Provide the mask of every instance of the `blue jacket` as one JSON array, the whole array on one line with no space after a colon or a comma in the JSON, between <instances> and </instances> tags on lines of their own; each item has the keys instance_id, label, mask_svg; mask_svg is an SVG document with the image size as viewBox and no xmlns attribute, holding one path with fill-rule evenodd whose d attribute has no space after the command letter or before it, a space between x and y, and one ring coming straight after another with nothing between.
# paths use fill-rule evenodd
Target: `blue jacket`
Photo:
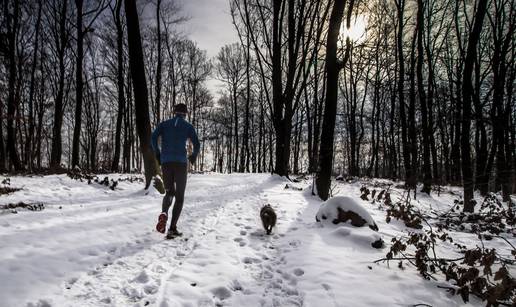
<instances>
[{"instance_id":1,"label":"blue jacket","mask_svg":"<svg viewBox=\"0 0 516 307\"><path fill-rule=\"evenodd\" d=\"M151 144L155 153L160 153L160 163L175 162L180 162L187 163L186 142L189 138L192 142L194 147L192 155L194 158L198 155L200 148L200 144L195 130L193 126L185 120L182 116L176 115L176 116L159 124L152 134ZM161 150L158 144L158 139L161 135Z\"/></svg>"}]
</instances>

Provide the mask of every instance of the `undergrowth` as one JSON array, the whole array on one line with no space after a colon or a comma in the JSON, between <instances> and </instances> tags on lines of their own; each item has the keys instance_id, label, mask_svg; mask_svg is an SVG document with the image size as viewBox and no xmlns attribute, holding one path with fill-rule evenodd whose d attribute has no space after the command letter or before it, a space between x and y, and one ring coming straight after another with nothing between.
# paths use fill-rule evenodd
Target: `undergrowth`
<instances>
[{"instance_id":1,"label":"undergrowth","mask_svg":"<svg viewBox=\"0 0 516 307\"><path fill-rule=\"evenodd\" d=\"M496 194L490 194L485 197L475 213L462 213L462 203L457 199L449 211L439 214L432 214L424 213L414 206L407 192L394 202L391 196L390 186L378 190L364 186L361 189L361 198L379 206L386 212L386 220L389 224L394 220L402 221L407 228L407 235L395 237L391 240L391 246L385 257L376 261L390 263L394 261L400 269L405 269L407 265L414 267L423 278L435 280L444 279L448 285L439 287L454 295L460 295L464 302L468 302L471 295L478 297L489 306L516 306L516 280L511 274L509 269L516 261L516 249L508 238L515 237L515 208L502 203ZM453 236L457 233L468 233L476 235L478 242L477 246L469 247L454 241ZM496 238L505 243L511 251L511 255L501 255L497 249L485 247L484 242ZM451 250L458 257L452 258L441 256L444 248L448 254Z\"/></svg>"}]
</instances>

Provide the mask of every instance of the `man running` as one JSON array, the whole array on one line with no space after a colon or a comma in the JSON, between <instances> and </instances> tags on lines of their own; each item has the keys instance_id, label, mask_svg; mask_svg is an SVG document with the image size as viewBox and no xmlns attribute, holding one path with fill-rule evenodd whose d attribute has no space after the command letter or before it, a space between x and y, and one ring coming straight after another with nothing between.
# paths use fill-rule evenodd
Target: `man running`
<instances>
[{"instance_id":1,"label":"man running","mask_svg":"<svg viewBox=\"0 0 516 307\"><path fill-rule=\"evenodd\" d=\"M162 212L159 216L156 230L161 233L165 232L168 216L168 211L175 196L175 201L172 213L170 226L166 237L169 239L183 235L177 229L177 223L183 206L184 196L187 179L187 165L188 161L194 165L200 148L200 144L195 129L190 123L185 120L185 117L188 112L186 104L175 104L173 111L174 117L159 124L152 134L152 147L161 166L166 193L162 202ZM194 146L193 153L187 158L186 143L189 138ZM158 138L161 137L161 150L158 145Z\"/></svg>"}]
</instances>

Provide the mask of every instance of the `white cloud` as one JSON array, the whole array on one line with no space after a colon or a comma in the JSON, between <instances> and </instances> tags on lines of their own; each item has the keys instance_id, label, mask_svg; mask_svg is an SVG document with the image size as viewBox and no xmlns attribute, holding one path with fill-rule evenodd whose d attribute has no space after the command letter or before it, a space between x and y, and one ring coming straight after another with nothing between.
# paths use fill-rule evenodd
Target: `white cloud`
<instances>
[{"instance_id":1,"label":"white cloud","mask_svg":"<svg viewBox=\"0 0 516 307\"><path fill-rule=\"evenodd\" d=\"M199 48L206 50L209 57L214 58L218 53L221 47L227 44L238 42L238 38L237 33L234 27L230 13L229 0L180 0L181 6L184 12L190 19L180 27L189 38L197 42ZM212 79L208 81L207 85L213 95L217 100L222 83L212 77Z\"/></svg>"},{"instance_id":2,"label":"white cloud","mask_svg":"<svg viewBox=\"0 0 516 307\"><path fill-rule=\"evenodd\" d=\"M184 12L191 18L183 26L185 31L191 39L195 40L200 48L207 50L208 56L212 57L216 56L218 52L223 45L239 41L238 37L233 25L230 13L229 0L183 0L181 2Z\"/></svg>"}]
</instances>

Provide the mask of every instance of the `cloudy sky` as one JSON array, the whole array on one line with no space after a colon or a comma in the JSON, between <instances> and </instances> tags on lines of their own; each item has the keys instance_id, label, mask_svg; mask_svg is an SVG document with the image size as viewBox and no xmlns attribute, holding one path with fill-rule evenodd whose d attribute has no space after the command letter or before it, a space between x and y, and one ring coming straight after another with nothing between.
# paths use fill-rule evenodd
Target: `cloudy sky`
<instances>
[{"instance_id":1,"label":"cloudy sky","mask_svg":"<svg viewBox=\"0 0 516 307\"><path fill-rule=\"evenodd\" d=\"M184 12L190 19L183 25L184 31L192 40L196 41L200 48L206 50L210 58L215 57L222 46L226 44L237 42L238 38L236 31L232 23L229 6L229 0L179 0L182 6ZM218 97L217 93L220 83L215 80L209 80L208 85L213 94Z\"/></svg>"},{"instance_id":2,"label":"cloudy sky","mask_svg":"<svg viewBox=\"0 0 516 307\"><path fill-rule=\"evenodd\" d=\"M216 56L220 48L224 45L230 43L237 42L238 38L231 19L229 5L229 0L181 0L183 9L186 15L190 17L189 21L184 24L185 31L193 40L197 41L200 48L207 50L210 57Z\"/></svg>"}]
</instances>

